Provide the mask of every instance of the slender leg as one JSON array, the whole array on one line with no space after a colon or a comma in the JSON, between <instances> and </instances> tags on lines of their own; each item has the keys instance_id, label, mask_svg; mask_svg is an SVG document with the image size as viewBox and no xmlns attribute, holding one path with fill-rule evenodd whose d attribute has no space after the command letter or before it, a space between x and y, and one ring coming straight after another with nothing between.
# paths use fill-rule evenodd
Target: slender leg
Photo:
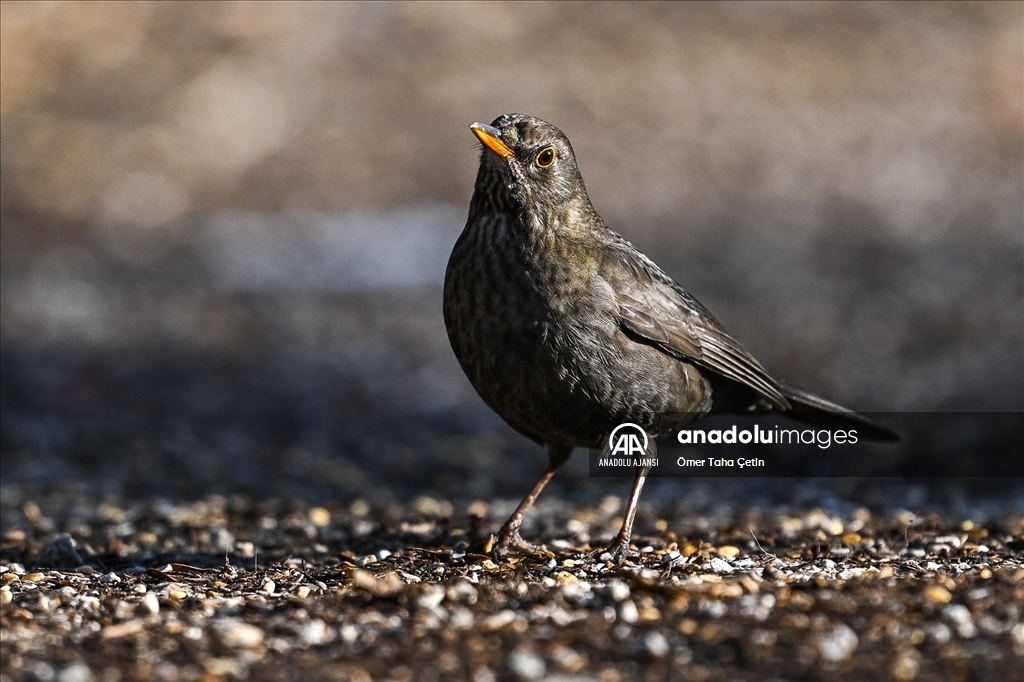
<instances>
[{"instance_id":1,"label":"slender leg","mask_svg":"<svg viewBox=\"0 0 1024 682\"><path fill-rule=\"evenodd\" d=\"M497 556L505 556L511 548L529 551L537 551L539 547L523 540L520 534L520 528L526 514L531 508L542 491L553 477L561 465L567 461L572 452L572 448L566 448L562 446L548 446L549 464L542 475L508 520L503 526L499 534L498 541L494 551Z\"/></svg>"},{"instance_id":2,"label":"slender leg","mask_svg":"<svg viewBox=\"0 0 1024 682\"><path fill-rule=\"evenodd\" d=\"M636 515L639 499L651 467L640 467L637 471L624 517L623 524L615 540L608 549L615 559L620 561L628 556L633 523Z\"/></svg>"}]
</instances>

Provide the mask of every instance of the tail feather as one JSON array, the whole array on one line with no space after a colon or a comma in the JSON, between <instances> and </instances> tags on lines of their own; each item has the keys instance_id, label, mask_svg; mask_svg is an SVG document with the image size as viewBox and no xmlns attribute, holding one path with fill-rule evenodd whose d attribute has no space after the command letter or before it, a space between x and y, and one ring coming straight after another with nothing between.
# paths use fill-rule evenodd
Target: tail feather
<instances>
[{"instance_id":1,"label":"tail feather","mask_svg":"<svg viewBox=\"0 0 1024 682\"><path fill-rule=\"evenodd\" d=\"M792 409L785 414L797 420L813 425L831 428L856 428L859 435L867 439L880 442L900 442L900 436L895 431L858 413L779 380L783 393L792 405Z\"/></svg>"}]
</instances>

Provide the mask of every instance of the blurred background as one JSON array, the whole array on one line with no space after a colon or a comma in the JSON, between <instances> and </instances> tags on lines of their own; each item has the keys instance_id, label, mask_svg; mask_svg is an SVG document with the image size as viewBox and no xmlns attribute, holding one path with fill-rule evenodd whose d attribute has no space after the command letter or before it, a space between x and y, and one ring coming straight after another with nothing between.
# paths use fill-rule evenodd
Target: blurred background
<instances>
[{"instance_id":1,"label":"blurred background","mask_svg":"<svg viewBox=\"0 0 1024 682\"><path fill-rule=\"evenodd\" d=\"M3 485L77 484L100 492L192 496L238 492L313 500L428 493L458 498L520 495L544 466L541 450L509 429L477 397L451 354L441 318L441 284L448 254L464 222L480 152L466 125L512 111L534 114L559 126L571 138L594 204L603 217L698 297L771 372L860 411L1024 411L1024 7L1019 3L178 3L1 3L0 8L0 400ZM579 456L555 486L625 492L625 482L589 479Z\"/></svg>"}]
</instances>

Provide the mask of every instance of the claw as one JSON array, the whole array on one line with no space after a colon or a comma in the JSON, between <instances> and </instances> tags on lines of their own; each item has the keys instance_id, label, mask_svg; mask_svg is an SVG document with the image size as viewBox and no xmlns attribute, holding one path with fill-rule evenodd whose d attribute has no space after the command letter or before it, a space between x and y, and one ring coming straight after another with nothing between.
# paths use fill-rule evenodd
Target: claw
<instances>
[{"instance_id":1,"label":"claw","mask_svg":"<svg viewBox=\"0 0 1024 682\"><path fill-rule=\"evenodd\" d=\"M639 554L636 550L631 549L630 545L628 540L618 537L605 551L611 554L612 561L618 565L622 565L626 561Z\"/></svg>"},{"instance_id":2,"label":"claw","mask_svg":"<svg viewBox=\"0 0 1024 682\"><path fill-rule=\"evenodd\" d=\"M518 529L502 529L497 543L492 552L496 558L502 558L508 555L509 551L513 549L524 554L535 554L548 553L548 550L542 545L531 543L523 539Z\"/></svg>"}]
</instances>

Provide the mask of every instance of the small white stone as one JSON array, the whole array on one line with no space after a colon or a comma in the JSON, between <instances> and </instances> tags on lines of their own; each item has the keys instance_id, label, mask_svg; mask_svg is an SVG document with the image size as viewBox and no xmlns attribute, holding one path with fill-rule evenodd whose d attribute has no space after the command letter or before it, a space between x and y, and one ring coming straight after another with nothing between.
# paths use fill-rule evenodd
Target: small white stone
<instances>
[{"instance_id":1,"label":"small white stone","mask_svg":"<svg viewBox=\"0 0 1024 682\"><path fill-rule=\"evenodd\" d=\"M359 635L358 629L353 624L345 624L340 628L339 632L342 639L346 644L353 644L357 639Z\"/></svg>"},{"instance_id":2,"label":"small white stone","mask_svg":"<svg viewBox=\"0 0 1024 682\"><path fill-rule=\"evenodd\" d=\"M830 662L838 662L849 658L856 649L859 641L855 632L845 623L839 623L828 633L824 637L819 644L819 652L823 660Z\"/></svg>"},{"instance_id":3,"label":"small white stone","mask_svg":"<svg viewBox=\"0 0 1024 682\"><path fill-rule=\"evenodd\" d=\"M213 627L222 644L228 648L243 649L255 648L262 644L264 636L263 631L258 627L236 619L224 619L215 623Z\"/></svg>"},{"instance_id":4,"label":"small white stone","mask_svg":"<svg viewBox=\"0 0 1024 682\"><path fill-rule=\"evenodd\" d=\"M663 658L668 655L671 649L669 643L662 633L657 631L653 631L648 633L644 640L644 644L645 648L650 655L656 658Z\"/></svg>"},{"instance_id":5,"label":"small white stone","mask_svg":"<svg viewBox=\"0 0 1024 682\"><path fill-rule=\"evenodd\" d=\"M80 662L76 662L63 669L57 676L57 682L90 682L93 676L89 667L84 663Z\"/></svg>"},{"instance_id":6,"label":"small white stone","mask_svg":"<svg viewBox=\"0 0 1024 682\"><path fill-rule=\"evenodd\" d=\"M159 601L155 592L146 592L140 603L140 608L144 613L152 615L159 613L160 607Z\"/></svg>"},{"instance_id":7,"label":"small white stone","mask_svg":"<svg viewBox=\"0 0 1024 682\"><path fill-rule=\"evenodd\" d=\"M639 615L638 609L635 603L631 600L626 600L619 606L619 619L623 622L629 624L637 622Z\"/></svg>"},{"instance_id":8,"label":"small white stone","mask_svg":"<svg viewBox=\"0 0 1024 682\"><path fill-rule=\"evenodd\" d=\"M629 585L620 580L614 580L608 583L608 593L612 600L616 602L621 602L629 598L631 591Z\"/></svg>"},{"instance_id":9,"label":"small white stone","mask_svg":"<svg viewBox=\"0 0 1024 682\"><path fill-rule=\"evenodd\" d=\"M429 610L438 607L445 598L445 589L440 585L434 584L424 585L422 591L416 598L415 603L420 608Z\"/></svg>"},{"instance_id":10,"label":"small white stone","mask_svg":"<svg viewBox=\"0 0 1024 682\"><path fill-rule=\"evenodd\" d=\"M334 631L322 620L316 619L304 624L298 633L300 641L307 646L316 646L330 642L334 637Z\"/></svg>"},{"instance_id":11,"label":"small white stone","mask_svg":"<svg viewBox=\"0 0 1024 682\"><path fill-rule=\"evenodd\" d=\"M452 610L449 620L450 625L454 628L463 630L467 630L473 626L474 622L474 617L472 612L467 607L459 606Z\"/></svg>"},{"instance_id":12,"label":"small white stone","mask_svg":"<svg viewBox=\"0 0 1024 682\"><path fill-rule=\"evenodd\" d=\"M529 680L540 679L545 673L546 669L546 665L543 659L539 656L531 652L525 651L515 651L510 656L508 661L509 667L519 678Z\"/></svg>"}]
</instances>

